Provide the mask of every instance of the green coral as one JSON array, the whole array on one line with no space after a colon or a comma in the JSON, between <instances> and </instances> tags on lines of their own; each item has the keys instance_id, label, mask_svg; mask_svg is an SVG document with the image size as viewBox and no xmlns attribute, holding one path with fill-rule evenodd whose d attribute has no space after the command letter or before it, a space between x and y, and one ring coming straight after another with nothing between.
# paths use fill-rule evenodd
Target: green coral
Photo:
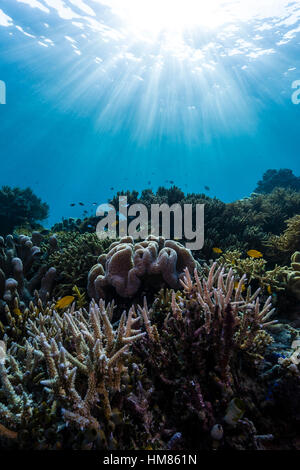
<instances>
[{"instance_id":1,"label":"green coral","mask_svg":"<svg viewBox=\"0 0 300 470\"><path fill-rule=\"evenodd\" d=\"M266 293L270 294L273 292L281 292L285 290L287 285L289 268L276 265L271 271L266 269L267 264L266 260L262 258L258 259L252 258L251 257L243 258L241 252L237 250L232 251L227 251L218 259L218 263L223 264L228 267L231 267L238 276L246 275L248 284L254 287L260 286Z\"/></svg>"},{"instance_id":2,"label":"green coral","mask_svg":"<svg viewBox=\"0 0 300 470\"><path fill-rule=\"evenodd\" d=\"M288 290L295 296L297 300L300 300L300 252L296 252L292 255L291 260L291 271L288 276Z\"/></svg>"},{"instance_id":3,"label":"green coral","mask_svg":"<svg viewBox=\"0 0 300 470\"><path fill-rule=\"evenodd\" d=\"M88 233L82 234L75 232L60 232L55 235L58 243L58 249L49 254L48 264L56 268L58 277L56 287L54 291L55 295L59 297L71 294L74 285L82 289L86 289L88 273L91 266L96 263L99 254L104 253L111 243L111 240L99 240L95 233L92 234ZM44 246L44 251L50 248Z\"/></svg>"},{"instance_id":4,"label":"green coral","mask_svg":"<svg viewBox=\"0 0 300 470\"><path fill-rule=\"evenodd\" d=\"M49 207L47 204L42 202L41 199L36 196L30 188L25 189L21 189L17 187L13 188L8 186L3 186L0 190L0 234L5 235L13 233L14 229L21 226L26 228L30 231L38 226L38 221L42 221L48 217Z\"/></svg>"},{"instance_id":5,"label":"green coral","mask_svg":"<svg viewBox=\"0 0 300 470\"><path fill-rule=\"evenodd\" d=\"M263 193L270 193L274 188L278 187L285 188L289 188L299 192L300 189L300 178L295 176L292 171L293 170L287 169L278 169L280 170L273 169L269 169L263 174L263 178L259 181L257 186L254 192Z\"/></svg>"},{"instance_id":6,"label":"green coral","mask_svg":"<svg viewBox=\"0 0 300 470\"><path fill-rule=\"evenodd\" d=\"M212 247L220 247L223 251L236 249L246 251L251 248L262 251L271 234L278 235L283 231L286 219L300 213L300 192L296 192L289 188L275 188L270 194L254 194L247 198L226 204L216 198L212 198L202 194L193 193L185 195L177 186L168 189L160 187L155 194L151 189L142 191L140 195L135 191L131 192L127 191L119 192L110 202L118 209L118 196L125 195L128 199L128 204L140 203L145 205L150 213L151 204L161 204L166 203L170 205L177 203L181 205L192 204L195 217L195 204L205 204L205 243L200 255L208 259L212 256Z\"/></svg>"},{"instance_id":7,"label":"green coral","mask_svg":"<svg viewBox=\"0 0 300 470\"><path fill-rule=\"evenodd\" d=\"M282 234L278 235L272 235L266 243L266 247L269 249L269 254L272 258L281 260L283 262L287 262L287 260L291 255L291 254L299 249L300 245L300 215L298 214L286 220L287 227Z\"/></svg>"}]
</instances>

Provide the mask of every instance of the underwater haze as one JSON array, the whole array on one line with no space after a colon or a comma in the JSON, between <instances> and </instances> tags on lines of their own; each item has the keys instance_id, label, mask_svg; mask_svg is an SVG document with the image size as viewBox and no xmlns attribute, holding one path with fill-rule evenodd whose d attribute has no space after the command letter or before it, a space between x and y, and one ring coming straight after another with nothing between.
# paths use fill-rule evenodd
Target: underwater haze
<instances>
[{"instance_id":1,"label":"underwater haze","mask_svg":"<svg viewBox=\"0 0 300 470\"><path fill-rule=\"evenodd\" d=\"M95 211L92 202L103 203L119 190L169 187L174 183L185 192L205 192L227 203L250 195L263 172L270 168L291 168L295 174L300 174L299 149L300 108L297 92L300 78L300 1L278 0L213 0L209 2L188 0L0 0L0 79L6 86L6 104L0 104L1 125L0 129L1 155L0 185L28 186L50 206L49 226L64 217L80 217L83 210L78 201L84 203L91 215Z\"/></svg>"}]
</instances>

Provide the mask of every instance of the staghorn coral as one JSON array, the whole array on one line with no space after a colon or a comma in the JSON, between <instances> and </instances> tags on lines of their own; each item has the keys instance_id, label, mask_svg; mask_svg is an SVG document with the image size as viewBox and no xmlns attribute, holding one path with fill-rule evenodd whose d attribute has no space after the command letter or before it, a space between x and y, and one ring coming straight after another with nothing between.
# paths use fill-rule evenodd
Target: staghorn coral
<instances>
[{"instance_id":1,"label":"staghorn coral","mask_svg":"<svg viewBox=\"0 0 300 470\"><path fill-rule=\"evenodd\" d=\"M191 273L197 264L190 251L177 242L169 240L165 241L163 237L158 237L150 236L144 241L134 243L132 237L124 237L119 241L111 244L108 253L99 257L98 264L94 265L89 273L88 280L88 293L90 297L95 299L104 298L106 294L106 288L111 286L115 289L117 294L124 298L136 295L142 285L142 281L148 276L159 277L169 286L173 288L180 288L180 280L183 276L183 270L187 267Z\"/></svg>"},{"instance_id":2,"label":"staghorn coral","mask_svg":"<svg viewBox=\"0 0 300 470\"><path fill-rule=\"evenodd\" d=\"M130 356L131 345L146 335L136 326L141 320L132 307L127 316L124 311L116 330L110 322L114 308L113 303L105 307L104 302L100 301L99 306L92 301L89 311L82 309L78 311L73 307L61 317L49 304L43 311L41 305L35 308L37 315L28 319L26 327L28 337L22 346L12 341L6 355L6 364L1 360L0 369L1 386L0 393L0 417L4 427L21 441L23 433L35 432L36 420L35 410L39 410L40 425L44 423L45 406L51 410L51 426L53 417L59 424L58 428L64 432L67 424L75 435L77 430L91 436L90 445L94 445L98 448L118 448L127 417L119 405L125 386L122 379L128 375L128 369L126 365ZM52 448L47 435L43 435L44 448ZM55 441L67 438L60 432ZM40 442L32 442L30 446L39 448ZM75 438L74 445L82 446ZM129 440L129 433L122 437ZM59 418L58 409L62 412ZM47 406L44 402L46 396Z\"/></svg>"},{"instance_id":3,"label":"staghorn coral","mask_svg":"<svg viewBox=\"0 0 300 470\"><path fill-rule=\"evenodd\" d=\"M41 249L33 242L37 240L37 234L33 234L32 238L23 235L17 236L8 235L5 240L0 236L0 306L12 303L16 297L22 305L27 304L33 297L34 290L38 288L42 300L46 300L47 295L51 292L56 273L55 268L47 266L43 259Z\"/></svg>"},{"instance_id":4,"label":"staghorn coral","mask_svg":"<svg viewBox=\"0 0 300 470\"><path fill-rule=\"evenodd\" d=\"M248 288L246 295L242 295L242 287L245 281L245 275L240 278L236 291L233 286L235 281L232 269L228 271L214 263L208 275L200 278L195 269L195 281L191 279L189 271L185 269L185 277L183 281L184 295L180 298L173 293L170 309L163 326L156 332L154 324L150 333L134 346L134 354L145 367L144 380L151 376L155 402L152 406L158 406L167 418L167 426L181 434L186 447L202 449L212 446L209 436L211 430L216 423L224 422L225 436L225 446L236 447L231 443L232 433L224 420L230 401L235 397L239 397L244 403L246 410L251 416L253 409L252 396L248 393L245 372L248 368L249 376L257 374L257 370L263 362L263 355L273 339L265 330L274 323L270 319L273 311L270 298L261 306L258 296L259 290L252 294ZM248 448L256 448L256 443L241 424L236 424L236 434L244 432L248 435ZM155 305L149 313L146 303L140 311L155 322Z\"/></svg>"},{"instance_id":5,"label":"staghorn coral","mask_svg":"<svg viewBox=\"0 0 300 470\"><path fill-rule=\"evenodd\" d=\"M265 346L264 337L268 342L270 338L264 334L264 329L276 321L268 321L276 309L272 309L271 298L269 296L261 309L259 299L260 289L257 289L253 295L248 287L245 298L242 293L246 278L246 274L240 277L236 288L234 287L235 283L233 271L231 268L227 273L223 267L218 267L216 262L211 267L208 274L207 279L200 279L196 270L194 271L195 280L194 284L188 271L185 271L185 276L184 281L181 281L187 298L186 302L188 307L190 298L193 306L195 295L197 300L198 305L204 314L204 323L205 335L210 333L217 334L213 319L219 311L219 321L220 346L221 350L225 347L226 339L226 335L225 330L227 322L231 323L232 329L230 341L232 341L233 352L237 348L247 351L263 352ZM172 310L174 315L180 308L173 296ZM225 362L229 364L229 357ZM224 356L224 351L219 357ZM224 334L223 339L220 333Z\"/></svg>"}]
</instances>

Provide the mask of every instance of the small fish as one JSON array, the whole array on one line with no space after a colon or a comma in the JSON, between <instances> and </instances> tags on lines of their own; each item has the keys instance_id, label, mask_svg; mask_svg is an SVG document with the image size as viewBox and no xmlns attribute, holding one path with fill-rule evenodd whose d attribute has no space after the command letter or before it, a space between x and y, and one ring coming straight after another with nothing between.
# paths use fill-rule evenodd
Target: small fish
<instances>
[{"instance_id":1,"label":"small fish","mask_svg":"<svg viewBox=\"0 0 300 470\"><path fill-rule=\"evenodd\" d=\"M151 181L147 181L149 182L146 184L151 185Z\"/></svg>"},{"instance_id":2,"label":"small fish","mask_svg":"<svg viewBox=\"0 0 300 470\"><path fill-rule=\"evenodd\" d=\"M210 191L210 187L206 186L204 186L204 189L208 191Z\"/></svg>"},{"instance_id":3,"label":"small fish","mask_svg":"<svg viewBox=\"0 0 300 470\"><path fill-rule=\"evenodd\" d=\"M262 258L263 256L264 255L260 252L256 250L249 250L247 253L248 256L252 258Z\"/></svg>"},{"instance_id":4,"label":"small fish","mask_svg":"<svg viewBox=\"0 0 300 470\"><path fill-rule=\"evenodd\" d=\"M20 309L18 308L14 308L13 311L14 314L18 316L22 316L22 313Z\"/></svg>"},{"instance_id":5,"label":"small fish","mask_svg":"<svg viewBox=\"0 0 300 470\"><path fill-rule=\"evenodd\" d=\"M170 180L170 184L174 184L174 181L172 180Z\"/></svg>"},{"instance_id":6,"label":"small fish","mask_svg":"<svg viewBox=\"0 0 300 470\"><path fill-rule=\"evenodd\" d=\"M99 205L95 202L91 204L94 206L96 206Z\"/></svg>"},{"instance_id":7,"label":"small fish","mask_svg":"<svg viewBox=\"0 0 300 470\"><path fill-rule=\"evenodd\" d=\"M5 363L6 355L6 344L5 342L1 340L0 343L0 363L3 364Z\"/></svg>"},{"instance_id":8,"label":"small fish","mask_svg":"<svg viewBox=\"0 0 300 470\"><path fill-rule=\"evenodd\" d=\"M66 296L57 301L57 302L55 306L56 309L63 309L69 306L74 300L74 296Z\"/></svg>"},{"instance_id":9,"label":"small fish","mask_svg":"<svg viewBox=\"0 0 300 470\"><path fill-rule=\"evenodd\" d=\"M118 221L116 221L112 223L112 227L116 227L118 225Z\"/></svg>"},{"instance_id":10,"label":"small fish","mask_svg":"<svg viewBox=\"0 0 300 470\"><path fill-rule=\"evenodd\" d=\"M88 214L88 211L86 210L84 210L83 214Z\"/></svg>"},{"instance_id":11,"label":"small fish","mask_svg":"<svg viewBox=\"0 0 300 470\"><path fill-rule=\"evenodd\" d=\"M88 228L92 228L94 227L90 224L88 224L87 226Z\"/></svg>"},{"instance_id":12,"label":"small fish","mask_svg":"<svg viewBox=\"0 0 300 470\"><path fill-rule=\"evenodd\" d=\"M70 206L73 207L76 205L75 203L71 203Z\"/></svg>"},{"instance_id":13,"label":"small fish","mask_svg":"<svg viewBox=\"0 0 300 470\"><path fill-rule=\"evenodd\" d=\"M237 280L234 284L234 288L237 289L239 285L239 283ZM244 284L243 283L241 290L241 292L244 292L246 288Z\"/></svg>"},{"instance_id":14,"label":"small fish","mask_svg":"<svg viewBox=\"0 0 300 470\"><path fill-rule=\"evenodd\" d=\"M112 188L111 186L110 190L114 190L113 186Z\"/></svg>"},{"instance_id":15,"label":"small fish","mask_svg":"<svg viewBox=\"0 0 300 470\"><path fill-rule=\"evenodd\" d=\"M84 203L80 202L79 203L80 206L84 206Z\"/></svg>"},{"instance_id":16,"label":"small fish","mask_svg":"<svg viewBox=\"0 0 300 470\"><path fill-rule=\"evenodd\" d=\"M270 285L268 285L267 288L267 292L271 295L272 294L272 290Z\"/></svg>"},{"instance_id":17,"label":"small fish","mask_svg":"<svg viewBox=\"0 0 300 470\"><path fill-rule=\"evenodd\" d=\"M219 248L215 247L212 249L215 254L221 254L222 252L223 251Z\"/></svg>"}]
</instances>

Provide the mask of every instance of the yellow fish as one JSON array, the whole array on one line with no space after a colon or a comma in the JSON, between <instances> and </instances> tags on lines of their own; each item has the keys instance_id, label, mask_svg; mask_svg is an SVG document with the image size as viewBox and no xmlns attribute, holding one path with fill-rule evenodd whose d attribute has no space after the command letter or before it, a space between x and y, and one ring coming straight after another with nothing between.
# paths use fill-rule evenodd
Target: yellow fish
<instances>
[{"instance_id":1,"label":"yellow fish","mask_svg":"<svg viewBox=\"0 0 300 470\"><path fill-rule=\"evenodd\" d=\"M234 288L237 289L239 284L239 283L237 280L234 284ZM246 288L244 284L243 283L241 290L241 292L244 292Z\"/></svg>"},{"instance_id":2,"label":"yellow fish","mask_svg":"<svg viewBox=\"0 0 300 470\"><path fill-rule=\"evenodd\" d=\"M214 253L219 254L223 253L221 252L223 251L219 248L215 247L212 249Z\"/></svg>"},{"instance_id":3,"label":"yellow fish","mask_svg":"<svg viewBox=\"0 0 300 470\"><path fill-rule=\"evenodd\" d=\"M22 316L22 313L20 309L18 308L14 308L13 311L14 314L18 316Z\"/></svg>"},{"instance_id":4,"label":"yellow fish","mask_svg":"<svg viewBox=\"0 0 300 470\"><path fill-rule=\"evenodd\" d=\"M73 296L66 296L57 301L55 308L59 309L63 309L67 307L73 302L75 297Z\"/></svg>"},{"instance_id":5,"label":"yellow fish","mask_svg":"<svg viewBox=\"0 0 300 470\"><path fill-rule=\"evenodd\" d=\"M111 223L112 227L116 227L118 225L118 221L113 222L112 225Z\"/></svg>"},{"instance_id":6,"label":"yellow fish","mask_svg":"<svg viewBox=\"0 0 300 470\"><path fill-rule=\"evenodd\" d=\"M272 290L270 285L268 285L267 288L267 292L271 295L272 294Z\"/></svg>"},{"instance_id":7,"label":"yellow fish","mask_svg":"<svg viewBox=\"0 0 300 470\"><path fill-rule=\"evenodd\" d=\"M259 258L263 257L263 254L260 252L256 250L249 250L247 253L248 256L252 258Z\"/></svg>"}]
</instances>

